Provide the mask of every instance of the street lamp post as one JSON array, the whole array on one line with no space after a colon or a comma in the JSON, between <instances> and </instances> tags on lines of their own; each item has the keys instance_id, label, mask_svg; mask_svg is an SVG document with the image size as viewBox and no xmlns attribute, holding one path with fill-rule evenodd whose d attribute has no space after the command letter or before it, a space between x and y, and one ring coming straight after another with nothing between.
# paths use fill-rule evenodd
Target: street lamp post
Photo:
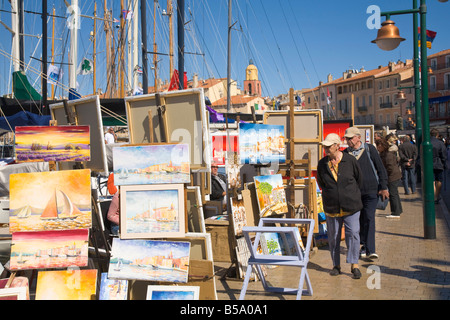
<instances>
[{"instance_id":1,"label":"street lamp post","mask_svg":"<svg viewBox=\"0 0 450 320\"><path fill-rule=\"evenodd\" d=\"M426 17L427 9L425 0L420 0L420 7L417 7L417 0L413 0L413 10L408 10L394 11L381 13L382 16L386 16L386 20L378 32L378 37L373 42L377 44L382 50L394 50L404 39L399 36L398 31L390 19L390 15L413 14L414 56L414 63L416 122L416 137L421 156L423 175L422 174L423 197L424 229L424 237L427 239L436 239L435 219L433 166L432 151L432 146L430 140L429 109L428 96L428 75L426 37ZM421 78L419 83L418 35L417 26L417 14L420 14L420 26L421 30L420 35L421 44L420 49L421 56L420 71Z\"/></svg>"}]
</instances>

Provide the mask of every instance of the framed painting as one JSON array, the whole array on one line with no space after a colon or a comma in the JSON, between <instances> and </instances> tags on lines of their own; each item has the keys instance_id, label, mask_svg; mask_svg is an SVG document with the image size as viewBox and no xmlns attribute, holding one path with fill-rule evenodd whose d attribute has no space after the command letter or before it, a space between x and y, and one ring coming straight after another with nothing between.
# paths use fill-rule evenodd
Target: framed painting
<instances>
[{"instance_id":1,"label":"framed painting","mask_svg":"<svg viewBox=\"0 0 450 320\"><path fill-rule=\"evenodd\" d=\"M175 286L153 285L149 285L147 288L147 300L199 300L199 296L200 286Z\"/></svg>"},{"instance_id":2,"label":"framed painting","mask_svg":"<svg viewBox=\"0 0 450 320\"><path fill-rule=\"evenodd\" d=\"M204 233L206 232L201 195L199 186L188 186L186 189L186 206L188 230L190 232Z\"/></svg>"},{"instance_id":3,"label":"framed painting","mask_svg":"<svg viewBox=\"0 0 450 320\"><path fill-rule=\"evenodd\" d=\"M20 163L22 162L67 161L75 161L79 162L90 161L90 135L89 126L15 126L15 151L16 161Z\"/></svg>"},{"instance_id":4,"label":"framed painting","mask_svg":"<svg viewBox=\"0 0 450 320\"><path fill-rule=\"evenodd\" d=\"M247 225L247 220L245 208L243 199L241 199L230 197L231 211L232 220L234 232L235 236L241 236L242 234L242 228Z\"/></svg>"},{"instance_id":5,"label":"framed painting","mask_svg":"<svg viewBox=\"0 0 450 320\"><path fill-rule=\"evenodd\" d=\"M172 241L187 241L191 243L190 250L190 260L208 260L213 261L213 254L211 237L211 233L206 233L189 232L182 238L171 238Z\"/></svg>"},{"instance_id":6,"label":"framed painting","mask_svg":"<svg viewBox=\"0 0 450 320\"><path fill-rule=\"evenodd\" d=\"M8 288L4 288L0 289L0 300L28 300L27 297L27 288L25 287L12 287Z\"/></svg>"},{"instance_id":7,"label":"framed painting","mask_svg":"<svg viewBox=\"0 0 450 320\"><path fill-rule=\"evenodd\" d=\"M241 162L241 164L258 164L281 163L285 163L286 157L285 131L283 125L275 125L251 123L239 123L239 151Z\"/></svg>"},{"instance_id":8,"label":"framed painting","mask_svg":"<svg viewBox=\"0 0 450 320\"><path fill-rule=\"evenodd\" d=\"M114 177L115 185L167 184L176 183L190 183L189 144L150 144L148 145L129 145L113 148L113 159Z\"/></svg>"},{"instance_id":9,"label":"framed painting","mask_svg":"<svg viewBox=\"0 0 450 320\"><path fill-rule=\"evenodd\" d=\"M10 221L9 225L11 233L18 232L81 229L86 229L92 227L91 202L91 170L87 169L75 170L41 172L19 173L10 175Z\"/></svg>"},{"instance_id":10,"label":"framed painting","mask_svg":"<svg viewBox=\"0 0 450 320\"><path fill-rule=\"evenodd\" d=\"M267 216L284 214L288 212L287 202L286 195L281 174L274 174L276 175L255 176L254 178L257 197L260 214L261 217L267 217Z\"/></svg>"},{"instance_id":11,"label":"framed painting","mask_svg":"<svg viewBox=\"0 0 450 320\"><path fill-rule=\"evenodd\" d=\"M63 268L71 266L77 266L82 267L88 265L88 245L89 229L78 229L76 230L50 231L28 232L16 232L12 234L10 268L12 270L40 269L51 268Z\"/></svg>"},{"instance_id":12,"label":"framed painting","mask_svg":"<svg viewBox=\"0 0 450 320\"><path fill-rule=\"evenodd\" d=\"M73 269L54 271L39 271L37 276L35 300L96 300L97 270L82 270L75 268Z\"/></svg>"},{"instance_id":13,"label":"framed painting","mask_svg":"<svg viewBox=\"0 0 450 320\"><path fill-rule=\"evenodd\" d=\"M67 104L70 112L75 115L76 121L75 126L86 125L90 127L91 160L86 163L85 167L93 170L91 171L108 173L108 168L104 135L103 123L102 121L99 95L90 97L67 101ZM63 103L50 104L50 112L52 119L57 121L57 125L69 125ZM65 170L73 168L74 162L60 162L58 164L60 169L64 169Z\"/></svg>"},{"instance_id":14,"label":"framed painting","mask_svg":"<svg viewBox=\"0 0 450 320\"><path fill-rule=\"evenodd\" d=\"M108 278L113 279L142 280L187 283L188 279L189 260L190 252L190 242L184 242L147 240L123 240L115 237L113 240L109 267L108 272Z\"/></svg>"},{"instance_id":15,"label":"framed painting","mask_svg":"<svg viewBox=\"0 0 450 320\"><path fill-rule=\"evenodd\" d=\"M121 239L145 239L156 238L179 237L184 236L185 232L185 213L184 190L183 184L160 184L156 185L146 185L120 186L120 235Z\"/></svg>"},{"instance_id":16,"label":"framed painting","mask_svg":"<svg viewBox=\"0 0 450 320\"><path fill-rule=\"evenodd\" d=\"M101 273L101 282L99 296L99 300L127 300L128 294L128 280L108 279L108 273Z\"/></svg>"}]
</instances>

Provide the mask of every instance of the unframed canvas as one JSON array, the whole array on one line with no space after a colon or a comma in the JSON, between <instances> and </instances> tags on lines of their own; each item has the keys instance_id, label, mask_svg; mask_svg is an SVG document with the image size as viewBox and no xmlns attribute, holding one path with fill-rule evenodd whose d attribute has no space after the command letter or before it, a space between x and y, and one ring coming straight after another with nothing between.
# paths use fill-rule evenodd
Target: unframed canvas
<instances>
[{"instance_id":1,"label":"unframed canvas","mask_svg":"<svg viewBox=\"0 0 450 320\"><path fill-rule=\"evenodd\" d=\"M147 300L199 300L199 296L200 286L174 286L152 285L147 286Z\"/></svg>"}]
</instances>

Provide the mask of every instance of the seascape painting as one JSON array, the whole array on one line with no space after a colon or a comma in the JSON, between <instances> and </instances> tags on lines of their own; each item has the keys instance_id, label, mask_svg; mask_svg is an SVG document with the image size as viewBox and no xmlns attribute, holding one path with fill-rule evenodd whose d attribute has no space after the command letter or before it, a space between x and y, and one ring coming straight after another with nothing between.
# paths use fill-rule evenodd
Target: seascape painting
<instances>
[{"instance_id":1,"label":"seascape painting","mask_svg":"<svg viewBox=\"0 0 450 320\"><path fill-rule=\"evenodd\" d=\"M286 159L286 148L284 132L284 125L278 125L258 124L250 123L239 123L239 153L241 161L241 164L258 164L281 163L285 163Z\"/></svg>"},{"instance_id":2,"label":"seascape painting","mask_svg":"<svg viewBox=\"0 0 450 320\"><path fill-rule=\"evenodd\" d=\"M182 237L185 233L185 218L184 189L183 184L171 184L169 185L150 185L122 186L120 189L120 233L122 239L142 239L174 237Z\"/></svg>"},{"instance_id":3,"label":"seascape painting","mask_svg":"<svg viewBox=\"0 0 450 320\"><path fill-rule=\"evenodd\" d=\"M147 294L146 299L149 300L199 300L199 294L200 286L174 286L152 285L147 286Z\"/></svg>"},{"instance_id":4,"label":"seascape painting","mask_svg":"<svg viewBox=\"0 0 450 320\"><path fill-rule=\"evenodd\" d=\"M55 268L64 268L72 266L83 267L88 265L88 242L89 230L85 229L79 230L51 231L29 232L16 232L12 234L10 269L17 270Z\"/></svg>"},{"instance_id":5,"label":"seascape painting","mask_svg":"<svg viewBox=\"0 0 450 320\"><path fill-rule=\"evenodd\" d=\"M79 170L69 170L45 172L19 173L10 175L10 218L9 225L11 233L23 231L44 231L53 230L86 229L92 226L91 207L91 172L88 168Z\"/></svg>"},{"instance_id":6,"label":"seascape painting","mask_svg":"<svg viewBox=\"0 0 450 320\"><path fill-rule=\"evenodd\" d=\"M150 281L157 281L187 283L188 279L188 273L190 249L190 242L184 242L163 241L147 240L122 240L118 238L113 239L108 275L109 279L145 280Z\"/></svg>"},{"instance_id":7,"label":"seascape painting","mask_svg":"<svg viewBox=\"0 0 450 320\"><path fill-rule=\"evenodd\" d=\"M108 273L101 273L101 282L99 296L99 300L127 300L128 292L128 280L108 279Z\"/></svg>"},{"instance_id":8,"label":"seascape painting","mask_svg":"<svg viewBox=\"0 0 450 320\"><path fill-rule=\"evenodd\" d=\"M287 214L288 210L285 190L284 188L281 174L274 174L276 175L256 176L254 178L260 214L261 217L265 217L273 215Z\"/></svg>"},{"instance_id":9,"label":"seascape painting","mask_svg":"<svg viewBox=\"0 0 450 320\"><path fill-rule=\"evenodd\" d=\"M188 144L151 144L149 145L132 145L113 148L113 164L115 183L117 185L163 184L180 183L190 183L190 163L189 148Z\"/></svg>"},{"instance_id":10,"label":"seascape painting","mask_svg":"<svg viewBox=\"0 0 450 320\"><path fill-rule=\"evenodd\" d=\"M81 270L77 268L58 271L38 271L35 300L96 300L97 270Z\"/></svg>"},{"instance_id":11,"label":"seascape painting","mask_svg":"<svg viewBox=\"0 0 450 320\"><path fill-rule=\"evenodd\" d=\"M77 162L90 161L90 135L89 126L15 126L15 150L16 162L20 162L75 161Z\"/></svg>"}]
</instances>

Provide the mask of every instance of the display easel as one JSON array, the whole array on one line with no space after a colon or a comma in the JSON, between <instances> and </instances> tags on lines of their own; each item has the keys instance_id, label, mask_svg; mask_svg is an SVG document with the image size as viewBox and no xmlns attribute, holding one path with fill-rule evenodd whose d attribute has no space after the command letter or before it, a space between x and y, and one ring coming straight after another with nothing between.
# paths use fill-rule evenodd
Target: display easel
<instances>
[{"instance_id":1,"label":"display easel","mask_svg":"<svg viewBox=\"0 0 450 320\"><path fill-rule=\"evenodd\" d=\"M250 256L243 285L240 294L239 300L244 300L250 278L254 266L258 276L262 283L264 290L269 292L287 294L296 294L296 299L300 300L302 295L312 295L313 291L309 276L307 272L307 265L309 261L309 254L311 247L313 232L315 221L312 219L297 219L283 218L279 219L273 218L261 218L258 227L244 227L243 230L247 245L250 251ZM295 266L300 268L300 280L297 288L287 288L270 286L261 268L261 265ZM263 255L256 253L262 234L266 232L271 232L284 234L285 236L289 235L291 239L295 239L292 243L295 255L284 256L272 255ZM298 227L290 227L287 225L309 225L305 250L303 251L299 244L300 239L298 238L296 230ZM266 224L279 224L285 226L277 227L271 227L263 226ZM256 234L253 244L250 234ZM305 282L307 289L303 289Z\"/></svg>"}]
</instances>

